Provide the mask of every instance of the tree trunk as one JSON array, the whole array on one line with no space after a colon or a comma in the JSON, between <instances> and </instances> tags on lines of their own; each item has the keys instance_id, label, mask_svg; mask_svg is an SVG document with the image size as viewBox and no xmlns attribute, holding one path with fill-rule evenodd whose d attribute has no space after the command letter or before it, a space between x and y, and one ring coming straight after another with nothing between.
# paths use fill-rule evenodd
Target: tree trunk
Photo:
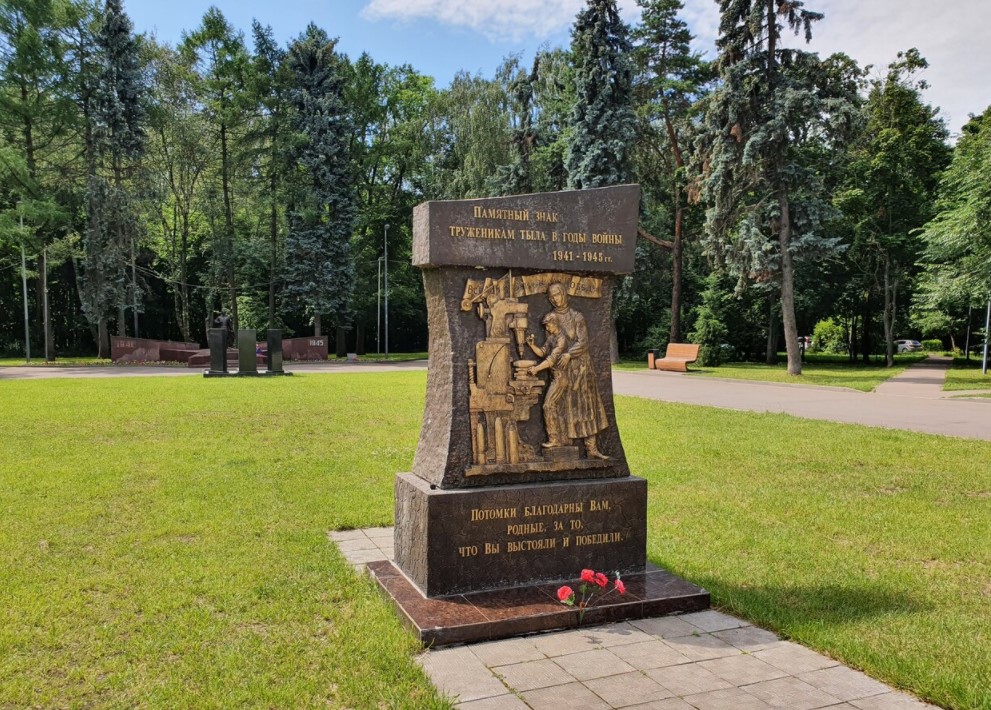
<instances>
[{"instance_id":1,"label":"tree trunk","mask_svg":"<svg viewBox=\"0 0 991 710\"><path fill-rule=\"evenodd\" d=\"M870 330L871 326L870 299L869 294L865 299L862 320L861 354L863 363L869 363L871 349Z\"/></svg>"},{"instance_id":2,"label":"tree trunk","mask_svg":"<svg viewBox=\"0 0 991 710\"><path fill-rule=\"evenodd\" d=\"M118 306L117 329L117 335L121 337L126 337L126 314L124 306Z\"/></svg>"},{"instance_id":3,"label":"tree trunk","mask_svg":"<svg viewBox=\"0 0 991 710\"><path fill-rule=\"evenodd\" d=\"M775 365L777 362L777 342L778 338L777 327L777 319L776 317L773 298L769 298L768 305L768 331L766 344L765 361L767 365Z\"/></svg>"},{"instance_id":4,"label":"tree trunk","mask_svg":"<svg viewBox=\"0 0 991 710\"><path fill-rule=\"evenodd\" d=\"M338 326L336 330L335 349L335 353L338 358L345 358L347 353L346 344L346 331L344 327Z\"/></svg>"},{"instance_id":5,"label":"tree trunk","mask_svg":"<svg viewBox=\"0 0 991 710\"><path fill-rule=\"evenodd\" d=\"M895 364L893 358L894 344L893 332L895 315L895 285L891 277L891 268L890 259L885 256L883 273L884 283L884 298L883 325L885 341L885 357L886 367L891 367Z\"/></svg>"},{"instance_id":6,"label":"tree trunk","mask_svg":"<svg viewBox=\"0 0 991 710\"><path fill-rule=\"evenodd\" d=\"M222 186L225 224L224 231L226 257L225 271L229 290L231 315L234 331L239 330L239 322L236 287L235 282L234 254L233 213L232 200L230 192L230 165L226 122L221 122L220 131L222 158ZM224 106L224 99L220 101Z\"/></svg>"},{"instance_id":7,"label":"tree trunk","mask_svg":"<svg viewBox=\"0 0 991 710\"><path fill-rule=\"evenodd\" d=\"M270 278L268 298L268 328L273 329L276 327L275 311L276 303L276 279L278 247L278 222L277 207L275 201L275 179L273 176L272 183L272 202L270 210L270 238L271 242L270 261Z\"/></svg>"},{"instance_id":8,"label":"tree trunk","mask_svg":"<svg viewBox=\"0 0 991 710\"><path fill-rule=\"evenodd\" d=\"M320 337L322 333L321 332L321 316L318 314L314 314L314 333L315 337Z\"/></svg>"},{"instance_id":9,"label":"tree trunk","mask_svg":"<svg viewBox=\"0 0 991 710\"><path fill-rule=\"evenodd\" d=\"M785 188L781 186L779 194L780 220L779 243L781 254L781 305L784 337L786 346L788 364L787 371L789 375L801 375L802 368L801 355L798 345L797 326L795 312L794 289L794 266L790 248L790 239L791 233L789 196Z\"/></svg>"},{"instance_id":10,"label":"tree trunk","mask_svg":"<svg viewBox=\"0 0 991 710\"><path fill-rule=\"evenodd\" d=\"M851 363L855 363L858 349L858 341L857 332L858 318L855 312L851 316L848 339L848 358Z\"/></svg>"},{"instance_id":11,"label":"tree trunk","mask_svg":"<svg viewBox=\"0 0 991 710\"><path fill-rule=\"evenodd\" d=\"M364 334L362 326L359 321L355 326L355 353L360 356L367 354L364 342Z\"/></svg>"},{"instance_id":12,"label":"tree trunk","mask_svg":"<svg viewBox=\"0 0 991 710\"><path fill-rule=\"evenodd\" d=\"M671 314L669 337L669 341L674 343L681 342L680 329L680 317L682 294L682 278L683 244L682 233L683 211L680 186L675 188L675 199L676 203L672 258L672 281Z\"/></svg>"},{"instance_id":13,"label":"tree trunk","mask_svg":"<svg viewBox=\"0 0 991 710\"><path fill-rule=\"evenodd\" d=\"M98 320L97 331L97 336L98 358L105 359L110 358L109 338L106 318L102 317Z\"/></svg>"}]
</instances>

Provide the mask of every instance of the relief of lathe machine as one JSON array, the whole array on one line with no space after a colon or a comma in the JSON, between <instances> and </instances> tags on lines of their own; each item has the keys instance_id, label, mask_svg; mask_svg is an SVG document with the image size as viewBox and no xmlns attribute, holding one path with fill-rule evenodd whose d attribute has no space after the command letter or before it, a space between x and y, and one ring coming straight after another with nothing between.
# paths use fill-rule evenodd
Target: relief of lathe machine
<instances>
[{"instance_id":1,"label":"relief of lathe machine","mask_svg":"<svg viewBox=\"0 0 991 710\"><path fill-rule=\"evenodd\" d=\"M475 345L475 358L468 361L470 390L469 412L472 440L473 467L468 471L470 475L512 471L515 465L542 461L537 448L522 440L519 433L520 423L529 420L532 408L538 403L545 383L538 377L526 373L535 361L524 359L529 305L513 295L515 282L511 273L497 280L488 279L482 284L469 283L462 305L462 311L474 310L485 323L485 337ZM520 472L531 468L521 465Z\"/></svg>"},{"instance_id":2,"label":"relief of lathe machine","mask_svg":"<svg viewBox=\"0 0 991 710\"><path fill-rule=\"evenodd\" d=\"M469 280L460 307L463 312L474 311L484 323L486 335L475 344L475 357L468 360L470 430L472 445L472 464L466 472L467 476L522 473L553 472L606 467L608 462L581 457L578 446L553 446L528 441L526 433L535 434L539 426L526 426L545 393L546 382L531 370L538 362L524 358L528 347L527 330L531 324L527 297L547 293L551 283L559 283L577 297L600 298L601 279L556 273L533 274L514 277L511 271L498 279Z\"/></svg>"}]
</instances>

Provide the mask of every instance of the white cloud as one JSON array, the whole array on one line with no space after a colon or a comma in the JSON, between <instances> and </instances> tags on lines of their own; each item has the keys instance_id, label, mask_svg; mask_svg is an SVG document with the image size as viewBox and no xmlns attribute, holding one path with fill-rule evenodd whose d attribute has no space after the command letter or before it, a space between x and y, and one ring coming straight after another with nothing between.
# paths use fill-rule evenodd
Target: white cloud
<instances>
[{"instance_id":1,"label":"white cloud","mask_svg":"<svg viewBox=\"0 0 991 710\"><path fill-rule=\"evenodd\" d=\"M814 26L811 49L824 55L844 51L862 64L871 64L880 69L895 59L897 52L916 46L931 65L923 77L931 84L925 99L940 107L951 131L958 132L970 113L981 113L991 102L991 10L990 0L951 0L937 5L928 0L806 0L806 8L825 13L826 19ZM585 5L585 0L368 0L361 14L368 20L430 21L479 33L493 43L512 42L518 47L534 49L544 40L565 44L575 16ZM697 37L694 48L712 55L718 30L719 12L716 0L686 0L682 15ZM637 22L640 12L635 0L618 0L626 22ZM455 54L449 58L457 64L462 58Z\"/></svg>"},{"instance_id":2,"label":"white cloud","mask_svg":"<svg viewBox=\"0 0 991 710\"><path fill-rule=\"evenodd\" d=\"M827 15L819 25L811 47L820 53L845 52L863 64L873 64L879 71L895 60L897 52L916 47L931 65L922 77L931 85L925 97L932 104L941 107L951 131L958 132L970 113L980 114L991 102L991 55L987 52L991 39L991 4L986 0L956 0L935 4L928 0L822 0L817 7Z\"/></svg>"},{"instance_id":3,"label":"white cloud","mask_svg":"<svg viewBox=\"0 0 991 710\"><path fill-rule=\"evenodd\" d=\"M577 14L585 5L584 0L370 0L362 11L362 16L370 20L388 19L406 21L423 19L436 21L446 25L474 30L494 42L509 40L517 43L531 37L537 43L562 33L567 33ZM635 0L619 0L619 5L627 22L639 16Z\"/></svg>"}]
</instances>

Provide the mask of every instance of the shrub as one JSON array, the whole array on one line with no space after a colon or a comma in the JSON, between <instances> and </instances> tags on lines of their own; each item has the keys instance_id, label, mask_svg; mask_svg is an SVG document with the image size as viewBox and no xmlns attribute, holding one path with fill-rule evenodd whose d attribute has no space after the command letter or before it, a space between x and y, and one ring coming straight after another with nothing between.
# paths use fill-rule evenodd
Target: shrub
<instances>
[{"instance_id":1,"label":"shrub","mask_svg":"<svg viewBox=\"0 0 991 710\"><path fill-rule=\"evenodd\" d=\"M847 348L847 336L846 329L832 318L829 318L818 322L814 327L813 334L812 349L818 352L831 353L836 354L846 352Z\"/></svg>"},{"instance_id":2,"label":"shrub","mask_svg":"<svg viewBox=\"0 0 991 710\"><path fill-rule=\"evenodd\" d=\"M702 295L702 304L696 308L696 319L693 331L688 335L691 342L700 345L698 361L699 365L705 367L714 367L719 365L723 358L722 346L727 336L728 331L723 322L724 305L728 296L720 289L717 272L713 272L707 279L707 288Z\"/></svg>"},{"instance_id":3,"label":"shrub","mask_svg":"<svg viewBox=\"0 0 991 710\"><path fill-rule=\"evenodd\" d=\"M921 343L924 351L931 352L939 352L943 350L943 345L941 340L935 339L922 340Z\"/></svg>"}]
</instances>

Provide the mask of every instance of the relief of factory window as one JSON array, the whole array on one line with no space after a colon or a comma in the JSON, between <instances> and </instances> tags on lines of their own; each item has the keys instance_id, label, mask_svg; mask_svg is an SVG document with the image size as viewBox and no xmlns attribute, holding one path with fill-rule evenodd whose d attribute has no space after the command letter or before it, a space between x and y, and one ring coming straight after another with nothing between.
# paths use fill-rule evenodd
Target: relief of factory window
<instances>
[{"instance_id":1,"label":"relief of factory window","mask_svg":"<svg viewBox=\"0 0 991 710\"><path fill-rule=\"evenodd\" d=\"M474 311L485 323L485 337L475 344L475 357L468 362L470 393L469 411L472 441L473 464L467 472L468 476L606 467L610 457L598 447L597 434L609 427L589 351L589 333L584 315L570 304L572 298L601 298L601 279L556 273L513 276L511 272L499 279L468 280L461 306L462 311ZM522 432L536 406L540 403L545 440L530 442ZM531 304L541 311L549 304L550 310L540 318L541 336L531 332ZM546 303L532 299L536 294L546 295Z\"/></svg>"}]
</instances>

